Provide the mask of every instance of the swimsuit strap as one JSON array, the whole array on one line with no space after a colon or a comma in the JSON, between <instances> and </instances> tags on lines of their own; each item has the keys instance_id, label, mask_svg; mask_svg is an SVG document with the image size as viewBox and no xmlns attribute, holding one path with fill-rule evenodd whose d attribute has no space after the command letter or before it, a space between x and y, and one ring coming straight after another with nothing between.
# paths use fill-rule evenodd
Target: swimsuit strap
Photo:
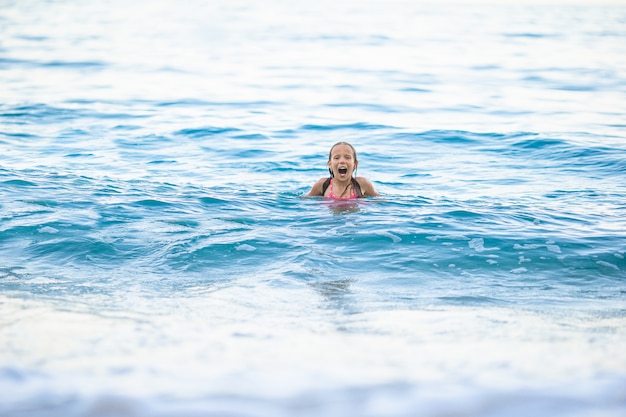
<instances>
[{"instance_id":1,"label":"swimsuit strap","mask_svg":"<svg viewBox=\"0 0 626 417\"><path fill-rule=\"evenodd\" d=\"M332 177L329 177L324 183L323 185L322 196L324 195L326 191L330 184Z\"/></svg>"},{"instance_id":2,"label":"swimsuit strap","mask_svg":"<svg viewBox=\"0 0 626 417\"><path fill-rule=\"evenodd\" d=\"M361 189L360 185L356 179L352 178L351 180L356 192L357 198L363 198L364 196ZM324 195L329 186L332 179L332 177L330 177L326 179L326 180L323 184L322 195Z\"/></svg>"}]
</instances>

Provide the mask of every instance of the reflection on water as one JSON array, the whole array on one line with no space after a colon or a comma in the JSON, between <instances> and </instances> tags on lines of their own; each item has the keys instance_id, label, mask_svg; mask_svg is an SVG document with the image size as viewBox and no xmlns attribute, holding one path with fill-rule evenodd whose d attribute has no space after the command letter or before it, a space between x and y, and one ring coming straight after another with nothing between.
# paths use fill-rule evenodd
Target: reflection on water
<instances>
[{"instance_id":1,"label":"reflection on water","mask_svg":"<svg viewBox=\"0 0 626 417\"><path fill-rule=\"evenodd\" d=\"M355 213L360 211L360 204L364 204L356 199L347 199L345 200L325 200L325 202L330 209L335 215L339 215L351 213Z\"/></svg>"}]
</instances>

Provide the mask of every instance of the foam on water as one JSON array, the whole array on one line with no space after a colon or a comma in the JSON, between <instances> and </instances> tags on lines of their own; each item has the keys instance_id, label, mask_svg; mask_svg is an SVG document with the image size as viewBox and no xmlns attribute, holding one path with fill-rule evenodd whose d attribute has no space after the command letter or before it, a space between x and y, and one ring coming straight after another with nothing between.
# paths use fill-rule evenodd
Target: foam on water
<instances>
[{"instance_id":1,"label":"foam on water","mask_svg":"<svg viewBox=\"0 0 626 417\"><path fill-rule=\"evenodd\" d=\"M622 415L626 404L626 243L625 139L623 132L626 54L624 6L452 4L396 1L291 2L119 2L17 2L0 5L0 381L0 414L9 416L206 415L261 416ZM360 174L372 180L382 196L355 202L334 202L303 196L324 173L329 147L338 140L352 141L358 150Z\"/></svg>"}]
</instances>

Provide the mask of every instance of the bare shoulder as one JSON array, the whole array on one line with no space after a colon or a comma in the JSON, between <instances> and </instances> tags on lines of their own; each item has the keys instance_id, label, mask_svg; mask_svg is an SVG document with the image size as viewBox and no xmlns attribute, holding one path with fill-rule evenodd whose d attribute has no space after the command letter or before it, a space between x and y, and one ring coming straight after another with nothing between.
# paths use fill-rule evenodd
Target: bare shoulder
<instances>
[{"instance_id":1,"label":"bare shoulder","mask_svg":"<svg viewBox=\"0 0 626 417\"><path fill-rule=\"evenodd\" d=\"M356 179L361 188L362 193L366 196L377 196L379 195L376 191L374 186L371 181L364 177L356 177Z\"/></svg>"},{"instance_id":2,"label":"bare shoulder","mask_svg":"<svg viewBox=\"0 0 626 417\"><path fill-rule=\"evenodd\" d=\"M323 185L328 178L326 177L322 177L313 185L311 189L306 195L307 196L323 196Z\"/></svg>"}]
</instances>

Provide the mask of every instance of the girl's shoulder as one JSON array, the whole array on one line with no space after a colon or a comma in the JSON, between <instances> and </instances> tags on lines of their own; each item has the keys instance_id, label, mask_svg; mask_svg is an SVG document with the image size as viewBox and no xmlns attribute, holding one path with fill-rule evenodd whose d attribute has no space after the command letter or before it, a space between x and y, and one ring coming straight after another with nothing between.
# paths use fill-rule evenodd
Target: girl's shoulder
<instances>
[{"instance_id":1,"label":"girl's shoulder","mask_svg":"<svg viewBox=\"0 0 626 417\"><path fill-rule=\"evenodd\" d=\"M358 177L355 177L356 180L361 186L372 185L371 181L364 177L356 176Z\"/></svg>"},{"instance_id":2,"label":"girl's shoulder","mask_svg":"<svg viewBox=\"0 0 626 417\"><path fill-rule=\"evenodd\" d=\"M376 191L374 186L371 181L364 177L357 177L355 178L359 185L361 189L363 194L366 196L375 196L379 195Z\"/></svg>"},{"instance_id":3,"label":"girl's shoulder","mask_svg":"<svg viewBox=\"0 0 626 417\"><path fill-rule=\"evenodd\" d=\"M322 177L313 185L311 189L307 195L310 196L323 196L330 181L330 177Z\"/></svg>"}]
</instances>

